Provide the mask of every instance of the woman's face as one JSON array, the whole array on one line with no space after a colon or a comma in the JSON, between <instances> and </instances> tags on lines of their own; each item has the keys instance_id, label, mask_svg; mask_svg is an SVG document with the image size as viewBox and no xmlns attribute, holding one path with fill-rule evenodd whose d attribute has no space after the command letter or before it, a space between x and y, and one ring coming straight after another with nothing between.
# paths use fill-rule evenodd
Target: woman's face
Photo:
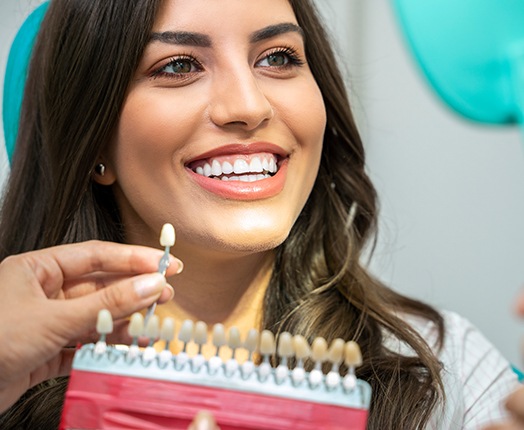
<instances>
[{"instance_id":1,"label":"woman's face","mask_svg":"<svg viewBox=\"0 0 524 430\"><path fill-rule=\"evenodd\" d=\"M285 239L308 198L317 174L326 119L322 96L306 62L304 40L290 4L284 0L164 0L154 25L151 40L145 50L123 106L115 140L108 154L108 176L115 181L113 185L129 241L157 245L162 224L169 221L175 226L178 246L223 253L249 253L272 249Z\"/></svg>"}]
</instances>

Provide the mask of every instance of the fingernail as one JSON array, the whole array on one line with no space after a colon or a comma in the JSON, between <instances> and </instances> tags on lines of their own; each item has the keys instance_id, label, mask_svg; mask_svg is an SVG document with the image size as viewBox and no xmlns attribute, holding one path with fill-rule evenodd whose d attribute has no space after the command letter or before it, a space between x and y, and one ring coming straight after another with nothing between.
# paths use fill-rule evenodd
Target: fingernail
<instances>
[{"instance_id":1,"label":"fingernail","mask_svg":"<svg viewBox=\"0 0 524 430\"><path fill-rule=\"evenodd\" d=\"M180 274L183 270L184 269L184 265L182 261L178 259L176 259L176 261L178 264L178 268L176 274Z\"/></svg>"},{"instance_id":2,"label":"fingernail","mask_svg":"<svg viewBox=\"0 0 524 430\"><path fill-rule=\"evenodd\" d=\"M180 274L183 270L184 266L183 262L177 258L171 255L170 256L170 265L176 264L177 265L177 269L176 274Z\"/></svg>"},{"instance_id":3,"label":"fingernail","mask_svg":"<svg viewBox=\"0 0 524 430\"><path fill-rule=\"evenodd\" d=\"M162 274L158 273L152 273L154 274L144 275L134 281L134 288L137 294L138 295L143 298L152 296L160 293L162 289L166 284L165 278Z\"/></svg>"},{"instance_id":4,"label":"fingernail","mask_svg":"<svg viewBox=\"0 0 524 430\"><path fill-rule=\"evenodd\" d=\"M166 288L170 291L170 296L168 300L172 300L174 298L175 294L174 288L169 284L166 284Z\"/></svg>"},{"instance_id":5,"label":"fingernail","mask_svg":"<svg viewBox=\"0 0 524 430\"><path fill-rule=\"evenodd\" d=\"M216 424L214 418L210 413L203 411L198 413L194 421L193 420L194 429L197 430L213 430L216 428Z\"/></svg>"}]
</instances>

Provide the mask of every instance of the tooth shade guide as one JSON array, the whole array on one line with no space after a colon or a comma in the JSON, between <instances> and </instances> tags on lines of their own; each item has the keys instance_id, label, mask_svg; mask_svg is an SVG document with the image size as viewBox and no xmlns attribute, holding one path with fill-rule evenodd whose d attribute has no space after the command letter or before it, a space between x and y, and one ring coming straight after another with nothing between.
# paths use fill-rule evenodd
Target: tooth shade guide
<instances>
[{"instance_id":1,"label":"tooth shade guide","mask_svg":"<svg viewBox=\"0 0 524 430\"><path fill-rule=\"evenodd\" d=\"M98 341L95 345L94 350L95 354L103 354L107 349L107 345L106 340L107 334L110 334L113 330L113 322L112 317L109 311L105 309L99 311L97 319L96 330L100 336Z\"/></svg>"},{"instance_id":2,"label":"tooth shade guide","mask_svg":"<svg viewBox=\"0 0 524 430\"><path fill-rule=\"evenodd\" d=\"M165 224L164 224L161 231L160 240L160 245L163 247L169 247L167 248L174 246L175 242L175 232L174 228L171 224L167 223Z\"/></svg>"},{"instance_id":3,"label":"tooth shade guide","mask_svg":"<svg viewBox=\"0 0 524 430\"><path fill-rule=\"evenodd\" d=\"M342 339L338 338L333 340L329 348L327 355L327 360L332 363L332 369L338 371L338 368L342 361L344 357L345 341Z\"/></svg>"},{"instance_id":4,"label":"tooth shade guide","mask_svg":"<svg viewBox=\"0 0 524 430\"><path fill-rule=\"evenodd\" d=\"M194 334L194 324L192 320L185 319L182 324L178 336L178 340L184 344L183 351L185 351L185 349L190 341L192 341Z\"/></svg>"},{"instance_id":5,"label":"tooth shade guide","mask_svg":"<svg viewBox=\"0 0 524 430\"><path fill-rule=\"evenodd\" d=\"M219 323L218 323L213 326L213 330L212 337L213 344L217 349L217 354L218 356L219 348L227 344L226 333L223 324Z\"/></svg>"},{"instance_id":6,"label":"tooth shade guide","mask_svg":"<svg viewBox=\"0 0 524 430\"><path fill-rule=\"evenodd\" d=\"M311 349L306 339L301 335L295 335L292 340L294 352L297 360L302 361L310 357L311 353Z\"/></svg>"},{"instance_id":7,"label":"tooth shade guide","mask_svg":"<svg viewBox=\"0 0 524 430\"><path fill-rule=\"evenodd\" d=\"M240 345L236 349L233 357L233 348L229 345L231 333L233 330L235 340L232 345L236 345L238 341L238 332L235 326L226 331L226 345L222 334L220 337L220 344L219 357L222 364L227 364L228 360L234 358L240 366L250 360L256 363L263 362L266 355L270 364L276 366L285 354L288 359L288 366L290 370L300 367L305 367L306 359L309 363L308 370L315 366L318 360L322 374L327 374L332 368L333 362L329 354L333 354L333 345L340 345L336 350L340 350L341 340L336 340L328 344L323 337L315 338L311 346L302 335L291 336L292 350L282 354L283 350L279 349L279 341L270 330L265 330L263 336L255 329L250 329L244 337L240 334ZM199 326L208 328L205 336L203 329L201 333L201 342L205 340L205 343L196 344L193 335L197 323L187 319L182 325L186 326L187 335L182 337L188 340L185 350L190 358L200 353L208 360L217 355L217 348L213 338L213 333L216 325L209 327L201 322ZM171 343L170 349L173 354L177 354L184 350L184 343L178 339L179 332ZM165 340L160 337L160 341L155 344L157 352L161 352L165 347ZM345 342L344 347L344 353L349 343L350 352L359 347L355 342ZM260 347L261 336L266 339L263 349L267 354L262 354ZM341 362L337 361L337 365L346 364L345 355ZM312 346L315 346L316 356L314 361ZM275 356L277 359L276 363L272 360ZM225 327L221 323L217 326ZM337 360L340 354L337 353ZM288 336L287 332L284 337Z\"/></svg>"},{"instance_id":8,"label":"tooth shade guide","mask_svg":"<svg viewBox=\"0 0 524 430\"><path fill-rule=\"evenodd\" d=\"M113 347L109 346L107 351L97 354L92 345L87 345L91 356L96 359L94 365L108 357L122 358L130 369L115 369L115 374L131 378L145 378L149 384L155 384L150 379L161 381L167 380L174 383L189 384L188 396L199 384L224 390L230 389L255 393L255 397L262 395L274 396L278 398L280 389L289 394L289 390L298 390L302 395L308 390L314 398L310 398L311 402L318 403L318 395L331 394L331 399L339 399L344 397L370 399L369 386L356 378L351 367L345 376L334 370L341 362L341 350L345 351L347 343L350 350L355 345L337 338L328 346L324 338L314 339L311 349L303 336L293 336L287 332L282 332L276 339L272 333L266 330L260 336L260 349L263 357L261 363L257 364L247 360L241 363L232 358L226 361L215 355L211 357L207 355L179 353L173 356L169 350L162 350L157 353L154 348L148 347L135 356L123 355L112 352ZM256 330L250 331L243 345L236 327L230 328L224 345L224 326L220 323L209 329L204 322L200 321L189 326L191 339L189 345L197 348L201 353L204 346L223 347L235 357L233 351L239 349L247 354L251 353L257 336ZM159 334L167 340L172 339L174 334L172 330L164 336L158 326L158 321L155 317L146 324L145 334L151 337ZM303 360L312 354L322 366L331 370L326 374L317 368L307 373L302 365ZM278 366L272 368L269 358L275 358L275 363L281 362ZM180 380L177 374L194 375L187 379ZM186 397L179 406L185 408ZM310 429L326 428L322 426L306 428ZM107 367L104 361L102 375ZM167 325L173 326L172 319ZM246 384L251 388L245 391ZM299 401L306 400L296 396Z\"/></svg>"},{"instance_id":9,"label":"tooth shade guide","mask_svg":"<svg viewBox=\"0 0 524 430\"><path fill-rule=\"evenodd\" d=\"M257 350L258 345L260 336L258 330L254 329L250 329L248 332L245 340L243 346L248 352L250 357L251 357L253 353Z\"/></svg>"},{"instance_id":10,"label":"tooth shade guide","mask_svg":"<svg viewBox=\"0 0 524 430\"><path fill-rule=\"evenodd\" d=\"M274 335L271 331L267 330L263 330L260 335L259 346L259 351L262 356L270 356L274 354L276 349L275 344L275 339Z\"/></svg>"},{"instance_id":11,"label":"tooth shade guide","mask_svg":"<svg viewBox=\"0 0 524 430\"><path fill-rule=\"evenodd\" d=\"M174 340L175 336L175 322L173 318L169 317L166 317L162 320L162 324L160 334L160 339L166 342L170 342Z\"/></svg>"},{"instance_id":12,"label":"tooth shade guide","mask_svg":"<svg viewBox=\"0 0 524 430\"><path fill-rule=\"evenodd\" d=\"M179 428L182 418L186 424L196 413L210 405L209 400L216 398L219 389L222 407L212 411L218 422L236 428L250 429L267 428L281 429L296 428L315 430L325 428L350 428L354 430L364 430L371 396L369 384L357 380L357 389L345 390L341 385L331 390L322 385L313 389L306 383L291 386L291 380L278 383L271 376L262 382L255 373L249 378L243 378L240 373L228 375L221 371L211 375L207 366L202 366L198 372L193 372L189 366L181 369L175 368L176 357L165 366L157 366L155 360L149 363L139 360L115 362L113 350L99 356L93 356L91 344L83 347L76 353L64 409L68 415L62 422L65 428L104 428L103 423L110 413L123 419L127 418L140 428L135 418L145 413L155 428ZM94 408L94 414L85 415L86 399ZM260 407L254 416L252 407L259 403Z\"/></svg>"},{"instance_id":13,"label":"tooth shade guide","mask_svg":"<svg viewBox=\"0 0 524 430\"><path fill-rule=\"evenodd\" d=\"M204 346L207 342L208 336L208 328L206 323L202 321L197 321L194 328L194 332L193 341L200 346Z\"/></svg>"},{"instance_id":14,"label":"tooth shade guide","mask_svg":"<svg viewBox=\"0 0 524 430\"><path fill-rule=\"evenodd\" d=\"M134 313L131 317L128 327L128 334L134 339L139 337L143 335L144 331L144 318L142 314L138 313Z\"/></svg>"},{"instance_id":15,"label":"tooth shade guide","mask_svg":"<svg viewBox=\"0 0 524 430\"><path fill-rule=\"evenodd\" d=\"M144 350L142 358L144 362L148 362L152 360L156 357L156 351L153 345L159 336L160 332L159 321L159 317L153 314L149 318L145 324L144 334L149 340L149 344Z\"/></svg>"},{"instance_id":16,"label":"tooth shade guide","mask_svg":"<svg viewBox=\"0 0 524 430\"><path fill-rule=\"evenodd\" d=\"M327 358L328 352L328 347L327 342L323 337L318 337L314 339L311 348L311 359L316 363L320 363L324 362Z\"/></svg>"},{"instance_id":17,"label":"tooth shade guide","mask_svg":"<svg viewBox=\"0 0 524 430\"><path fill-rule=\"evenodd\" d=\"M152 342L156 341L159 337L160 333L160 326L159 317L156 315L152 315L147 322L145 326L144 335Z\"/></svg>"},{"instance_id":18,"label":"tooth shade guide","mask_svg":"<svg viewBox=\"0 0 524 430\"><path fill-rule=\"evenodd\" d=\"M352 341L348 341L345 345L344 352L344 360L345 364L349 367L357 367L362 365L362 354L359 346L356 342Z\"/></svg>"},{"instance_id":19,"label":"tooth shade guide","mask_svg":"<svg viewBox=\"0 0 524 430\"><path fill-rule=\"evenodd\" d=\"M232 349L236 349L241 347L242 345L241 337L240 332L237 327L233 326L234 327L231 327L228 333L228 338L227 342L228 346Z\"/></svg>"},{"instance_id":20,"label":"tooth shade guide","mask_svg":"<svg viewBox=\"0 0 524 430\"><path fill-rule=\"evenodd\" d=\"M173 341L175 337L175 322L173 318L169 317L165 317L162 321L160 332L160 340L164 342L164 348L159 351L159 362L161 366L167 366L171 360L173 355L171 351L170 346Z\"/></svg>"},{"instance_id":21,"label":"tooth shade guide","mask_svg":"<svg viewBox=\"0 0 524 430\"><path fill-rule=\"evenodd\" d=\"M97 333L104 336L113 332L113 320L110 312L106 309L101 309L98 314L96 329Z\"/></svg>"}]
</instances>

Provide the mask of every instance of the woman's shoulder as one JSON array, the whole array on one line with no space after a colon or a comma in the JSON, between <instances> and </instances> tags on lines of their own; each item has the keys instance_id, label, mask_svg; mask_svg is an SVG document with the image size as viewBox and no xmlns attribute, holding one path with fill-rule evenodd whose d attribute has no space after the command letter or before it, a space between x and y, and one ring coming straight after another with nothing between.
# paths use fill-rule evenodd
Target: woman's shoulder
<instances>
[{"instance_id":1,"label":"woman's shoulder","mask_svg":"<svg viewBox=\"0 0 524 430\"><path fill-rule=\"evenodd\" d=\"M451 356L454 360L462 358L466 362L471 364L472 358L477 355L483 356L490 351L496 352L501 359L502 356L497 349L471 321L465 317L453 311L447 310L438 310L444 321L444 342L440 349L437 344L438 334L438 326L432 321L416 316L406 315L404 319L428 344L439 357L444 356Z\"/></svg>"},{"instance_id":2,"label":"woman's shoulder","mask_svg":"<svg viewBox=\"0 0 524 430\"><path fill-rule=\"evenodd\" d=\"M518 386L517 376L512 370L509 362L492 343L481 332L471 321L455 312L446 310L440 311L444 321L444 342L439 349L436 344L438 329L434 323L418 317L407 316L406 320L428 343L442 364L443 370L442 376L446 395L446 404L442 414L434 417L436 422L441 423L434 428L450 428L473 429L480 428L488 423L499 421L506 416L502 403L506 396ZM447 423L442 427L442 422Z\"/></svg>"}]
</instances>

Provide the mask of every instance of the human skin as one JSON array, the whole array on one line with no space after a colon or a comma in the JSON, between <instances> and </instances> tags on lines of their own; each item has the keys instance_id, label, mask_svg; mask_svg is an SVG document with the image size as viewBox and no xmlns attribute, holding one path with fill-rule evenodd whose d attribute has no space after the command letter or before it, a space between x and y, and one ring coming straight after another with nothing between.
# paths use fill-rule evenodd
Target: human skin
<instances>
[{"instance_id":1,"label":"human skin","mask_svg":"<svg viewBox=\"0 0 524 430\"><path fill-rule=\"evenodd\" d=\"M97 336L94 329L99 309L108 309L115 320L114 333L108 337L108 341L118 343L130 341L126 331L127 322L123 318L146 307L155 301L164 302L172 298L173 290L162 275L156 272L162 251L142 247L92 241L84 243L58 246L8 257L0 263L0 316L2 323L0 334L0 412L8 408L28 389L42 381L69 373L75 349L63 347L74 346L78 342L94 341ZM171 263L166 274L173 275L182 269L180 261L171 257Z\"/></svg>"},{"instance_id":2,"label":"human skin","mask_svg":"<svg viewBox=\"0 0 524 430\"><path fill-rule=\"evenodd\" d=\"M129 89L114 140L103 155L107 173L97 181L113 187L129 241L144 245L156 243L159 229L164 222L172 222L178 235L173 252L184 261L185 270L176 280L176 303L172 303L171 312L176 319L190 318L239 326L242 332L254 327L271 271L274 248L284 241L309 196L319 167L326 116L322 96L306 62L304 40L291 7L287 0L168 0L163 3L153 28L154 37L147 47ZM252 182L226 181L205 177L196 170L207 163L243 160L251 162L254 156L276 162L279 171L271 177ZM165 32L179 32L176 38Z\"/></svg>"}]
</instances>

